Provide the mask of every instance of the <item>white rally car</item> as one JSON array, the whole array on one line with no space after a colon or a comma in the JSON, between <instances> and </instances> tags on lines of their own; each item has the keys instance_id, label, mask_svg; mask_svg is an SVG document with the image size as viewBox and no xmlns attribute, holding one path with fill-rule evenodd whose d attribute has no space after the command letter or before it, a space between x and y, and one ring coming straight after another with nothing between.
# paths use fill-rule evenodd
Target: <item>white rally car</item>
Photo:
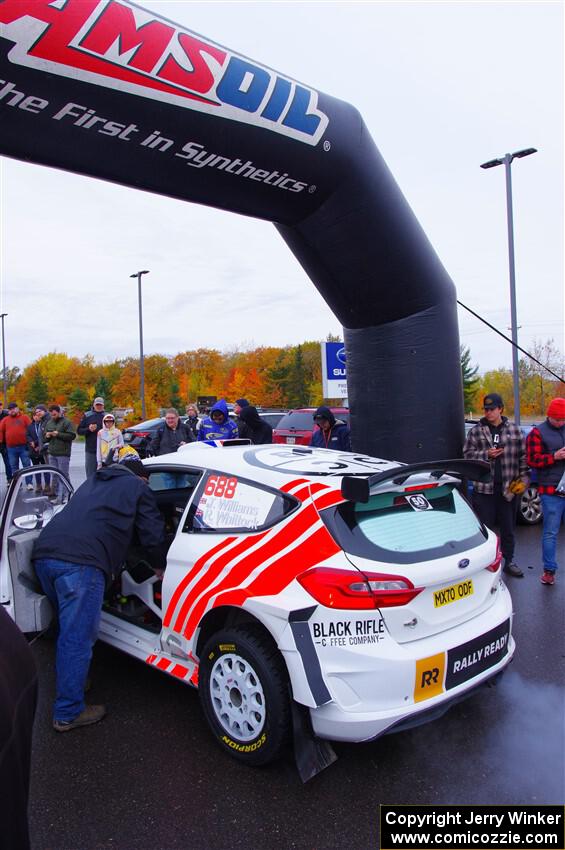
<instances>
[{"instance_id":1,"label":"white rally car","mask_svg":"<svg viewBox=\"0 0 565 850\"><path fill-rule=\"evenodd\" d=\"M501 578L498 538L481 523L462 494L461 477L483 475L486 465L469 461L446 461L408 466L350 453L300 447L235 445L219 447L199 443L186 446L177 453L144 460L170 539L166 571L162 582L153 574L135 545L105 599L99 639L198 689L203 711L217 741L232 755L251 764L264 764L278 756L288 740L297 711L307 719L309 731L320 739L359 742L420 723L441 714L449 705L502 671L514 654L511 598ZM36 580L30 558L34 539L60 505L34 490L43 484L36 468L16 474L3 505L0 574L0 600L24 632L47 628L53 613ZM69 484L61 478L62 501L72 496ZM51 487L61 474L51 469Z\"/></svg>"}]
</instances>

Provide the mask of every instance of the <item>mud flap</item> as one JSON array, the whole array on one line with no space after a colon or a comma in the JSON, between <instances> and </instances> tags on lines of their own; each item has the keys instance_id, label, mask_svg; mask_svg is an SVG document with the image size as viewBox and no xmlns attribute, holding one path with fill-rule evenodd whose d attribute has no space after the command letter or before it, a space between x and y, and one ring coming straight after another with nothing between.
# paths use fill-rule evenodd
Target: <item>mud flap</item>
<instances>
[{"instance_id":1,"label":"mud flap","mask_svg":"<svg viewBox=\"0 0 565 850\"><path fill-rule=\"evenodd\" d=\"M291 706L293 733L293 743L296 767L303 783L305 783L314 777L337 760L337 755L329 742L318 738L313 734L309 711L306 707L296 703L291 697Z\"/></svg>"}]
</instances>

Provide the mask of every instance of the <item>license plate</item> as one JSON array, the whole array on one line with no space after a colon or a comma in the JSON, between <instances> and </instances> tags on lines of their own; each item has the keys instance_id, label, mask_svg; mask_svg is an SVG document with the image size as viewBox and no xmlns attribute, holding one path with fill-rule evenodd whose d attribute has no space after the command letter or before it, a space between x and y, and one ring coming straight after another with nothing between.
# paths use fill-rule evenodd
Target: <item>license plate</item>
<instances>
[{"instance_id":1,"label":"license plate","mask_svg":"<svg viewBox=\"0 0 565 850\"><path fill-rule=\"evenodd\" d=\"M286 439L286 443L289 444L295 444L296 442L296 438L294 437L288 437L287 435Z\"/></svg>"},{"instance_id":2,"label":"license plate","mask_svg":"<svg viewBox=\"0 0 565 850\"><path fill-rule=\"evenodd\" d=\"M435 590L433 595L435 608L439 608L452 603L471 596L474 592L473 584L472 580L468 579L458 583L436 591Z\"/></svg>"}]
</instances>

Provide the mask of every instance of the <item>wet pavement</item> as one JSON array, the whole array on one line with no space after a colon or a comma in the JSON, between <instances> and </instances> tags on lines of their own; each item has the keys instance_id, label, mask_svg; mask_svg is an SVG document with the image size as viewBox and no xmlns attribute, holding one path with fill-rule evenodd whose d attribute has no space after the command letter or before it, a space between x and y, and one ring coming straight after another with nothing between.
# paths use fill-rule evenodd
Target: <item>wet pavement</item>
<instances>
[{"instance_id":1,"label":"wet pavement","mask_svg":"<svg viewBox=\"0 0 565 850\"><path fill-rule=\"evenodd\" d=\"M335 745L338 761L306 785L301 784L291 756L262 770L243 767L220 751L206 728L195 691L100 643L93 654L91 702L105 702L110 712L101 724L59 736L49 725L54 687L54 643L45 637L32 644L40 673L40 698L35 727L30 814L33 850L231 850L235 848L321 850L369 850L378 847L378 804L525 804L562 803L565 797L564 758L565 575L552 589L539 583L541 527L518 527L516 559L527 573L523 579L508 579L515 607L514 633L517 643L516 658L496 688L485 688L431 724L362 745ZM80 455L77 450L71 474L75 484L81 476Z\"/></svg>"}]
</instances>

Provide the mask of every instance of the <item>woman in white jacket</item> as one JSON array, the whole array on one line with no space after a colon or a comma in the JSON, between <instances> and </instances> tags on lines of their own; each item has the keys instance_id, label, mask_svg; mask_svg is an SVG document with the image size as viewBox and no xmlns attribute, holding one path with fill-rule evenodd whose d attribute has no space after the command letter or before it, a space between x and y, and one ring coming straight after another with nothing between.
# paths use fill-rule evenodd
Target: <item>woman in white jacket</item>
<instances>
[{"instance_id":1,"label":"woman in white jacket","mask_svg":"<svg viewBox=\"0 0 565 850\"><path fill-rule=\"evenodd\" d=\"M103 426L97 435L97 468L101 468L105 464L112 461L117 450L124 446L124 442L122 433L115 425L115 419L113 415L108 413L104 415Z\"/></svg>"}]
</instances>

